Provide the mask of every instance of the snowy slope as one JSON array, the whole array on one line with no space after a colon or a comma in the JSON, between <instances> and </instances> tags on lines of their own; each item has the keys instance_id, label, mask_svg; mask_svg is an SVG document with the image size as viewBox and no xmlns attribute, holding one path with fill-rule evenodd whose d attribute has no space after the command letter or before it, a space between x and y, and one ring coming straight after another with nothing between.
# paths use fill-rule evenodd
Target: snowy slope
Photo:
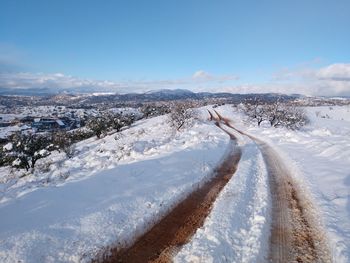
<instances>
[{"instance_id":1,"label":"snowy slope","mask_svg":"<svg viewBox=\"0 0 350 263\"><path fill-rule=\"evenodd\" d=\"M56 151L46 158L38 160L34 173L23 170L19 171L5 167L0 167L0 183L1 181L0 203L5 202L10 199L27 193L39 188L82 179L94 174L98 171L102 170L111 169L119 165L157 157L186 149L196 145L200 144L202 140L206 142L208 146L217 144L222 138L220 131L210 125L197 123L192 129L182 133L176 133L168 126L166 116L161 116L144 121L140 121L132 128L106 137L99 140L95 137L83 141L76 144L74 158L67 159L64 153L60 153ZM211 133L214 129L215 133Z\"/></svg>"},{"instance_id":2,"label":"snowy slope","mask_svg":"<svg viewBox=\"0 0 350 263\"><path fill-rule=\"evenodd\" d=\"M251 134L268 142L276 148L284 158L294 172L296 178L304 188L307 193L311 194L311 198L317 206L321 216L320 221L325 227L331 243L330 244L335 262L350 262L350 149L350 106L312 107L306 108L311 123L299 131L292 131L281 128L271 128L267 123L263 124L260 128L250 122L238 111L230 106L225 106L218 109L224 116L230 116L237 126Z\"/></svg>"},{"instance_id":3,"label":"snowy slope","mask_svg":"<svg viewBox=\"0 0 350 263\"><path fill-rule=\"evenodd\" d=\"M229 140L228 136L213 125L203 122L197 122L194 127L181 133L173 134L166 127L165 116L138 123L134 128L123 132L124 136L115 141L114 134L101 140L91 139L78 144L79 153L74 159L62 159L60 165L52 163L47 172L37 175L44 183L34 175L22 178L7 188L3 189L3 200L0 206L0 262L76 262L87 261L109 246L130 244L134 237L141 234L170 209L209 176L213 168L219 163L225 152ZM64 181L60 175L67 172L70 176ZM124 146L118 152L118 146ZM48 158L60 158L54 155ZM118 155L121 151L126 154Z\"/></svg>"},{"instance_id":4,"label":"snowy slope","mask_svg":"<svg viewBox=\"0 0 350 263\"><path fill-rule=\"evenodd\" d=\"M159 117L139 122L132 128L99 140L93 138L77 144L75 157L67 160L63 154L54 153L37 165L44 167L44 171L20 178L21 174L4 169L0 170L0 199L0 262L76 262L87 261L109 246L130 244L134 238L142 233L211 174L212 170L222 159L229 141L229 137L209 122L197 122L193 128L180 133L173 133L167 126L165 117ZM235 125L274 146L292 171L296 179L314 202L329 236L335 262L350 262L350 111L349 107L323 107L307 108L311 123L299 131L272 128L265 124L258 128L230 105L217 108L222 115L232 118ZM211 213L189 243L185 245L175 258L175 262L262 262L267 258L271 204L265 166L257 146L248 139L241 137L240 144L243 154L235 175L222 191L215 203ZM203 108L202 115L207 115Z\"/></svg>"}]
</instances>

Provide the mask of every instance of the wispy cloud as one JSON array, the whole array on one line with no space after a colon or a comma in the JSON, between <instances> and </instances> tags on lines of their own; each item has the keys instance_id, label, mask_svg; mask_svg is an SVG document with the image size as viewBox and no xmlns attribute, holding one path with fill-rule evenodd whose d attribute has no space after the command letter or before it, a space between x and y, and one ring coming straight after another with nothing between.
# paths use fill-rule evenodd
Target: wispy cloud
<instances>
[{"instance_id":1,"label":"wispy cloud","mask_svg":"<svg viewBox=\"0 0 350 263\"><path fill-rule=\"evenodd\" d=\"M121 89L125 88L121 84L109 81L98 81L94 80L82 79L59 73L50 74L38 73L30 73L7 72L3 73L0 73L0 87L11 89L46 89L52 92L58 92L64 90L71 91L84 89L88 91L114 91L117 89Z\"/></svg>"},{"instance_id":2,"label":"wispy cloud","mask_svg":"<svg viewBox=\"0 0 350 263\"><path fill-rule=\"evenodd\" d=\"M191 89L199 83L203 85L209 84L212 85L229 82L238 78L232 75L215 75L207 73L203 71L198 71L192 75L194 76L179 79L157 80L133 80L120 82L116 82L103 80L95 80L83 79L59 73L50 74L38 73L0 72L0 87L15 89L46 89L52 92L56 92L64 90L73 91L110 91L123 93L128 92L141 92L154 89L169 88L177 88L182 87ZM197 74L198 72L202 72L202 74Z\"/></svg>"},{"instance_id":3,"label":"wispy cloud","mask_svg":"<svg viewBox=\"0 0 350 263\"><path fill-rule=\"evenodd\" d=\"M102 80L94 80L84 79L58 73L52 74L36 73L0 72L0 88L17 89L45 89L51 92L67 91L86 92L116 92L120 93L135 92L142 92L159 89L167 89L184 88L196 91L220 91L236 93L262 93L271 92L291 94L295 93L309 95L340 96L350 96L350 64L344 63L338 63L319 68L306 68L284 69L277 72L272 75L271 81L266 83L252 84L251 83L241 84L236 80L240 80L235 74L219 75L211 74L203 70L199 70L187 77L175 79L153 80L132 80L119 82Z\"/></svg>"},{"instance_id":4,"label":"wispy cloud","mask_svg":"<svg viewBox=\"0 0 350 263\"><path fill-rule=\"evenodd\" d=\"M221 75L216 75L210 74L210 73L203 70L198 70L192 75L192 79L196 82L216 82L223 83L228 81L237 80L240 78L238 76L233 74Z\"/></svg>"},{"instance_id":5,"label":"wispy cloud","mask_svg":"<svg viewBox=\"0 0 350 263\"><path fill-rule=\"evenodd\" d=\"M294 93L298 93L312 95L341 96L350 96L350 63L336 63L320 68L300 68L292 70L288 69L285 69L275 73L272 78L271 85L282 90L288 89Z\"/></svg>"},{"instance_id":6,"label":"wispy cloud","mask_svg":"<svg viewBox=\"0 0 350 263\"><path fill-rule=\"evenodd\" d=\"M327 67L323 68L318 71L316 75L319 80L330 80L339 81L350 82L350 64L342 64L338 63L340 64L333 64Z\"/></svg>"}]
</instances>

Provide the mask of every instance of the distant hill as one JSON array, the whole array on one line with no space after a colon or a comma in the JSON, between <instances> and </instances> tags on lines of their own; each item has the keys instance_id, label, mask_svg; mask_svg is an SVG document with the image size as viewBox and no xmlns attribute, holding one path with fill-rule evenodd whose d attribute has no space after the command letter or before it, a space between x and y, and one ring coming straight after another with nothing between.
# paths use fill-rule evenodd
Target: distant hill
<instances>
[{"instance_id":1,"label":"distant hill","mask_svg":"<svg viewBox=\"0 0 350 263\"><path fill-rule=\"evenodd\" d=\"M93 107L97 105L101 105L104 107L129 104L130 106L144 103L161 101L184 100L199 100L210 103L220 102L227 103L239 103L247 99L252 99L257 97L264 101L272 101L278 98L282 100L292 100L303 97L296 94L292 95L276 94L272 93L260 94L243 94L219 93L201 92L197 93L184 89L175 89L171 90L165 89L160 90L149 91L145 93L130 93L124 94L102 93L89 93L77 94L64 92L56 94L49 94L45 93L45 90L40 90L40 94L34 95L28 91L21 94L0 94L0 105L14 107L24 105L60 105L82 107Z\"/></svg>"}]
</instances>

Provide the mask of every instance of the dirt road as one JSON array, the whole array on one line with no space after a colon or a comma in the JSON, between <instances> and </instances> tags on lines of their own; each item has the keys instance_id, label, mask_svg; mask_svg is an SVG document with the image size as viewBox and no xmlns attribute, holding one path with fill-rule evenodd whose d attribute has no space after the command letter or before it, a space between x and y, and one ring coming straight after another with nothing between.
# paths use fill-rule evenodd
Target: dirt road
<instances>
[{"instance_id":1,"label":"dirt road","mask_svg":"<svg viewBox=\"0 0 350 263\"><path fill-rule=\"evenodd\" d=\"M319 226L311 203L293 178L291 173L276 151L265 142L241 131L235 127L230 119L222 117L216 110L215 114L209 112L211 120L231 137L231 149L225 159L215 171L213 178L197 190L191 193L185 200L180 203L167 215L142 236L129 248L114 248L109 255L104 258L104 262L171 262L173 257L183 245L187 243L193 235L203 224L205 219L210 212L213 204L220 192L236 171L241 155L241 150L238 146L235 133L248 137L258 145L262 153L268 171L272 203L272 219L269 252L269 262L303 262L307 263L316 262L326 263L332 261L325 236Z\"/></svg>"},{"instance_id":2,"label":"dirt road","mask_svg":"<svg viewBox=\"0 0 350 263\"><path fill-rule=\"evenodd\" d=\"M211 113L211 118L223 124L241 134L248 137L257 143L261 151L268 170L272 200L272 224L271 229L269 258L271 262L303 262L307 263L316 262L332 262L324 231L318 226L317 219L311 204L299 186L295 181L291 173L275 150L266 143L256 138L237 129L228 118L225 118L215 111L218 118Z\"/></svg>"},{"instance_id":3,"label":"dirt road","mask_svg":"<svg viewBox=\"0 0 350 263\"><path fill-rule=\"evenodd\" d=\"M210 212L213 204L217 196L236 171L241 155L241 151L236 143L236 139L234 135L229 133L231 140L230 150L226 157L219 167L215 169L213 178L197 190L193 192L183 201L176 206L167 216L162 219L147 232L137 240L137 242L130 247L125 249L116 248L112 249L111 254L104 258L104 262L126 262L130 263L137 262L170 262L173 256L181 246L188 242L197 229L203 225L205 219Z\"/></svg>"}]
</instances>

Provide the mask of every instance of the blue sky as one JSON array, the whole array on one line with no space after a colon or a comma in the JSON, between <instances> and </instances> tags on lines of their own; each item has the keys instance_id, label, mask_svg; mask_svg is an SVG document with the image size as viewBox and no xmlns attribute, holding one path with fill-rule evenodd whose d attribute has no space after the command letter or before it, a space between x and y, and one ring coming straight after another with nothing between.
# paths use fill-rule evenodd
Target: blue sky
<instances>
[{"instance_id":1,"label":"blue sky","mask_svg":"<svg viewBox=\"0 0 350 263\"><path fill-rule=\"evenodd\" d=\"M4 86L10 78L18 78L21 87L29 86L28 77L23 83L23 75L31 78L48 79L59 84L63 77L66 82L84 80L92 84L96 81L108 80L119 87L138 90L157 88L228 89L232 87L247 87L265 92L269 91L268 86L284 86L284 90L288 91L288 87L312 82L312 85L330 86L329 82L318 83L323 78L322 71L326 71L327 78L334 81L334 74L346 80L350 71L350 1L346 0L242 1L177 0L119 1L64 0L56 1L32 1L0 0L0 77L8 80L0 82ZM350 92L349 81L341 84L340 94ZM319 92L317 88L309 92Z\"/></svg>"}]
</instances>

